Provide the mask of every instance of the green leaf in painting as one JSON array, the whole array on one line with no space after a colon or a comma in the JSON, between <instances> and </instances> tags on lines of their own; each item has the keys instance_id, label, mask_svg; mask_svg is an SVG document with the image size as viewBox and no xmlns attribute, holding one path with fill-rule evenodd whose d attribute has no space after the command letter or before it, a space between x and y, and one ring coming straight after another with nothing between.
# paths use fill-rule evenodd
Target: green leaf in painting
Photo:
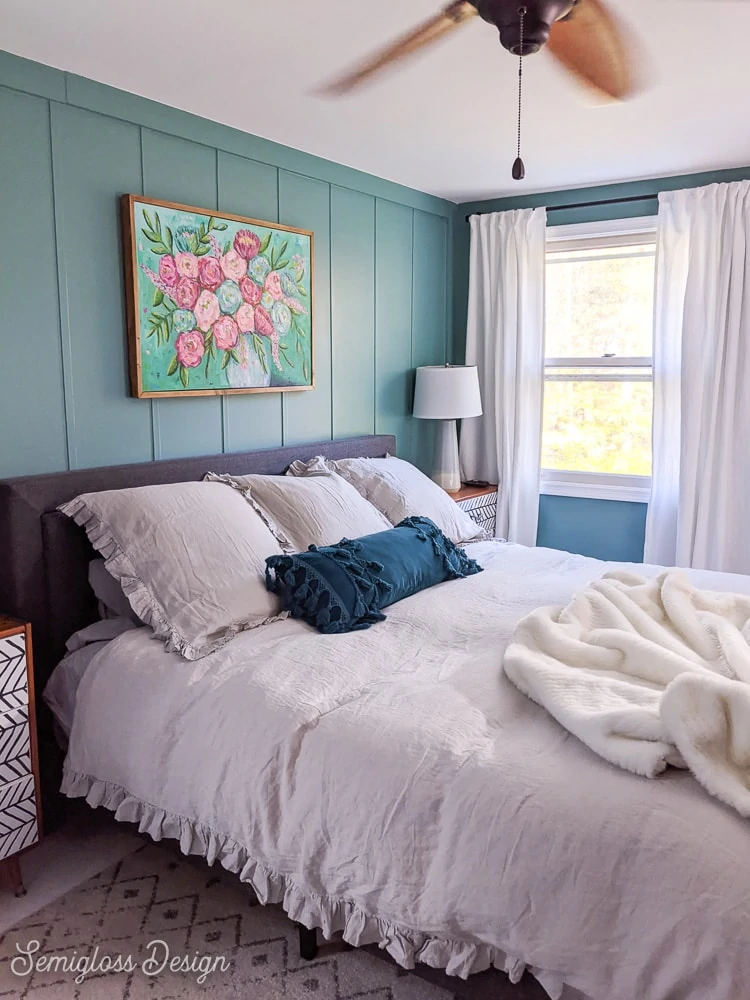
<instances>
[{"instance_id":1,"label":"green leaf in painting","mask_svg":"<svg viewBox=\"0 0 750 1000\"><path fill-rule=\"evenodd\" d=\"M206 255L209 251L210 247L205 245L200 245L195 251L196 256L202 256Z\"/></svg>"},{"instance_id":2,"label":"green leaf in painting","mask_svg":"<svg viewBox=\"0 0 750 1000\"><path fill-rule=\"evenodd\" d=\"M205 230L206 233L210 232L214 227L215 221L213 217L209 217ZM201 228L203 231L203 224Z\"/></svg>"},{"instance_id":3,"label":"green leaf in painting","mask_svg":"<svg viewBox=\"0 0 750 1000\"><path fill-rule=\"evenodd\" d=\"M204 375L208 380L209 374L209 370L211 358L211 354L207 352L206 357L206 361L204 371Z\"/></svg>"},{"instance_id":4,"label":"green leaf in painting","mask_svg":"<svg viewBox=\"0 0 750 1000\"><path fill-rule=\"evenodd\" d=\"M226 369L232 359L230 351L225 351L221 366L222 370Z\"/></svg>"},{"instance_id":5,"label":"green leaf in painting","mask_svg":"<svg viewBox=\"0 0 750 1000\"><path fill-rule=\"evenodd\" d=\"M259 250L259 254L263 254L267 250L272 238L272 234L268 233L265 238L261 242L260 248Z\"/></svg>"},{"instance_id":6,"label":"green leaf in painting","mask_svg":"<svg viewBox=\"0 0 750 1000\"><path fill-rule=\"evenodd\" d=\"M179 365L178 359L176 353L172 359L167 370L167 376L170 377L175 374Z\"/></svg>"},{"instance_id":7,"label":"green leaf in painting","mask_svg":"<svg viewBox=\"0 0 750 1000\"><path fill-rule=\"evenodd\" d=\"M289 258L285 258L276 262L275 270L281 270L288 266L289 262Z\"/></svg>"},{"instance_id":8,"label":"green leaf in painting","mask_svg":"<svg viewBox=\"0 0 750 1000\"><path fill-rule=\"evenodd\" d=\"M232 244L231 241L227 241L224 246L224 254L228 253L231 248L232 248Z\"/></svg>"},{"instance_id":9,"label":"green leaf in painting","mask_svg":"<svg viewBox=\"0 0 750 1000\"><path fill-rule=\"evenodd\" d=\"M153 303L154 307L160 306L164 301L164 294L162 290L155 287L153 297Z\"/></svg>"},{"instance_id":10,"label":"green leaf in painting","mask_svg":"<svg viewBox=\"0 0 750 1000\"><path fill-rule=\"evenodd\" d=\"M180 365L180 379L182 384L184 388L187 388L189 383L189 376L188 369L184 365Z\"/></svg>"},{"instance_id":11,"label":"green leaf in painting","mask_svg":"<svg viewBox=\"0 0 750 1000\"><path fill-rule=\"evenodd\" d=\"M153 220L146 209L144 207L143 211L143 215L150 229L154 232L154 224Z\"/></svg>"},{"instance_id":12,"label":"green leaf in painting","mask_svg":"<svg viewBox=\"0 0 750 1000\"><path fill-rule=\"evenodd\" d=\"M228 353L233 361L237 364L240 364L240 357L235 349L230 349Z\"/></svg>"},{"instance_id":13,"label":"green leaf in painting","mask_svg":"<svg viewBox=\"0 0 750 1000\"><path fill-rule=\"evenodd\" d=\"M287 249L288 245L288 240L285 240L282 244L280 249L279 252L279 257L283 257L284 254Z\"/></svg>"},{"instance_id":14,"label":"green leaf in painting","mask_svg":"<svg viewBox=\"0 0 750 1000\"><path fill-rule=\"evenodd\" d=\"M308 382L310 381L310 371L306 360L303 363L303 375L304 379Z\"/></svg>"},{"instance_id":15,"label":"green leaf in painting","mask_svg":"<svg viewBox=\"0 0 750 1000\"><path fill-rule=\"evenodd\" d=\"M306 291L302 286L298 286L298 288L299 294L303 297L308 297L308 293Z\"/></svg>"},{"instance_id":16,"label":"green leaf in painting","mask_svg":"<svg viewBox=\"0 0 750 1000\"><path fill-rule=\"evenodd\" d=\"M215 223L213 227L214 230L219 231L226 231L228 227L227 224L223 223Z\"/></svg>"},{"instance_id":17,"label":"green leaf in painting","mask_svg":"<svg viewBox=\"0 0 750 1000\"><path fill-rule=\"evenodd\" d=\"M166 227L166 236L164 242L167 247L170 254L173 253L173 235L171 229L168 227Z\"/></svg>"}]
</instances>

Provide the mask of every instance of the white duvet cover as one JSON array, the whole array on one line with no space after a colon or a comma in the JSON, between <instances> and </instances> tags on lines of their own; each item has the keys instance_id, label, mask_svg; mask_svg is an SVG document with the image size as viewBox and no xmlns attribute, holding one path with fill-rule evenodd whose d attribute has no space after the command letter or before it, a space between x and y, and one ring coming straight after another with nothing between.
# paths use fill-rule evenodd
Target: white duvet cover
<instances>
[{"instance_id":1,"label":"white duvet cover","mask_svg":"<svg viewBox=\"0 0 750 1000\"><path fill-rule=\"evenodd\" d=\"M707 795L687 772L671 770L654 781L624 772L601 760L513 687L500 671L504 649L519 620L538 606L567 603L572 594L614 566L591 559L497 543L478 543L467 548L488 570L476 576L446 583L391 607L386 622L353 635L321 636L297 621L279 622L239 636L221 650L195 663L186 662L138 629L116 639L96 657L81 683L62 790L115 810L119 819L136 821L154 837L179 838L183 849L220 862L254 887L262 902L282 902L292 919L344 935L354 946L378 941L406 968L419 960L464 977L493 963L517 980L528 965L553 998L582 995L593 1000L745 1000L750 982L750 824ZM750 592L750 578L691 572L695 584L713 590Z\"/></svg>"}]
</instances>

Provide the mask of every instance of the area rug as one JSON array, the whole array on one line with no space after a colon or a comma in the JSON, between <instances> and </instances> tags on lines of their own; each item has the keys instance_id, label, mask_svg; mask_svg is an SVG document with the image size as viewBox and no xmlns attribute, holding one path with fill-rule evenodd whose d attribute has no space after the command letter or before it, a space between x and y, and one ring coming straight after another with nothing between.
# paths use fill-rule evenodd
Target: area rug
<instances>
[{"instance_id":1,"label":"area rug","mask_svg":"<svg viewBox=\"0 0 750 1000\"><path fill-rule=\"evenodd\" d=\"M536 998L538 993L511 987L506 978L494 972L489 980L482 976L471 986L426 970L440 982L429 982L366 950L348 950L334 943L322 946L317 960L307 963L299 957L297 931L278 906L260 907L251 891L222 869L209 869L200 859L184 858L170 846L149 844L33 915L0 938L0 998L11 1000L188 1000L206 997L241 1000L465 1000L478 996L519 1000Z\"/></svg>"}]
</instances>

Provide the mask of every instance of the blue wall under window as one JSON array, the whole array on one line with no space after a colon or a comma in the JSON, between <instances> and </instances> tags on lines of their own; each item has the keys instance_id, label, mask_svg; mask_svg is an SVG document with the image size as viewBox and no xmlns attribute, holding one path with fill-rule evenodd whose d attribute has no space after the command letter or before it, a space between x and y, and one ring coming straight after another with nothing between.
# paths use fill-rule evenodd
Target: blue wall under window
<instances>
[{"instance_id":1,"label":"blue wall under window","mask_svg":"<svg viewBox=\"0 0 750 1000\"><path fill-rule=\"evenodd\" d=\"M549 208L562 205L581 206L550 213L548 225L564 225L657 215L659 192L748 179L750 171L749 167L655 179L612 185L525 195L463 204L458 208L454 230L454 337L451 356L456 363L463 363L465 356L466 315L468 298L470 229L466 219L467 215L542 206ZM541 500L538 544L614 561L642 561L647 505L638 503L551 496L543 496ZM637 200L585 207L586 202L599 201L612 202L624 198Z\"/></svg>"},{"instance_id":2,"label":"blue wall under window","mask_svg":"<svg viewBox=\"0 0 750 1000\"><path fill-rule=\"evenodd\" d=\"M397 436L399 455L430 468L433 425L411 418L412 372L417 365L445 363L450 347L454 204L76 76L0 51L0 210L5 244L0 279L2 314L0 377L0 478L76 468L256 449L363 434L391 433ZM118 196L128 192L315 230L315 390L306 392L148 400L129 398Z\"/></svg>"}]
</instances>

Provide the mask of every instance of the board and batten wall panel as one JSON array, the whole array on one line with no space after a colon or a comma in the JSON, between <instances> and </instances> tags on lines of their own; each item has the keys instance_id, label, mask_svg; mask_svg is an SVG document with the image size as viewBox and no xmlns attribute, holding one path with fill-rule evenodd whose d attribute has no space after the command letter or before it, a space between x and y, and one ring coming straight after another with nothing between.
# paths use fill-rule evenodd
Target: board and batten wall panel
<instances>
[{"instance_id":1,"label":"board and batten wall panel","mask_svg":"<svg viewBox=\"0 0 750 1000\"><path fill-rule=\"evenodd\" d=\"M412 364L414 368L445 363L448 358L448 280L440 283L439 276L448 272L449 236L447 220L420 211L415 213L413 252ZM435 426L432 420L414 420L412 430L412 460L426 472L432 465Z\"/></svg>"},{"instance_id":2,"label":"board and batten wall panel","mask_svg":"<svg viewBox=\"0 0 750 1000\"><path fill-rule=\"evenodd\" d=\"M399 444L401 457L408 459L412 457L411 408L413 387L412 366L412 304L413 282L412 278L414 213L403 206L379 199L376 206L376 306L375 311L376 433L394 434Z\"/></svg>"},{"instance_id":3,"label":"board and batten wall panel","mask_svg":"<svg viewBox=\"0 0 750 1000\"><path fill-rule=\"evenodd\" d=\"M336 279L332 289L332 368L334 376L333 417L334 437L344 437L375 433L374 367L375 324L374 319L375 199L369 195L334 186L331 192L331 267Z\"/></svg>"},{"instance_id":4,"label":"board and batten wall panel","mask_svg":"<svg viewBox=\"0 0 750 1000\"><path fill-rule=\"evenodd\" d=\"M91 119L89 112L52 102L51 115L58 272L70 468L78 468L151 460L153 453L151 405L129 397L124 310L124 284L117 193L141 189L142 177L140 128L109 118Z\"/></svg>"},{"instance_id":5,"label":"board and batten wall panel","mask_svg":"<svg viewBox=\"0 0 750 1000\"><path fill-rule=\"evenodd\" d=\"M2 347L0 366L0 449L3 466L20 474L33 474L67 467L67 451L55 237L49 111L48 102L22 94L9 93L0 104L0 137L17 136L19 141L10 142L0 139L0 183L3 191L12 192L12 197L3 197L2 216L4 247L0 269L0 302L2 306Z\"/></svg>"},{"instance_id":6,"label":"board and batten wall panel","mask_svg":"<svg viewBox=\"0 0 750 1000\"><path fill-rule=\"evenodd\" d=\"M313 297L315 332L313 366L315 386L314 391L283 394L283 414L284 438L286 444L299 444L330 439L333 433L332 418L331 279L331 196L330 185L318 180L280 169L279 176L280 223L314 231L315 261Z\"/></svg>"},{"instance_id":7,"label":"board and batten wall panel","mask_svg":"<svg viewBox=\"0 0 750 1000\"><path fill-rule=\"evenodd\" d=\"M3 362L0 371L0 477L155 459L269 447L374 432L396 433L400 454L429 468L429 427L415 431L410 412L414 364L445 362L449 330L445 306L452 265L445 252L456 208L453 204L375 177L0 51L0 216L14 234L14 252L0 270ZM138 401L129 397L119 197L128 192L312 230L315 236L315 388L309 392Z\"/></svg>"}]
</instances>

